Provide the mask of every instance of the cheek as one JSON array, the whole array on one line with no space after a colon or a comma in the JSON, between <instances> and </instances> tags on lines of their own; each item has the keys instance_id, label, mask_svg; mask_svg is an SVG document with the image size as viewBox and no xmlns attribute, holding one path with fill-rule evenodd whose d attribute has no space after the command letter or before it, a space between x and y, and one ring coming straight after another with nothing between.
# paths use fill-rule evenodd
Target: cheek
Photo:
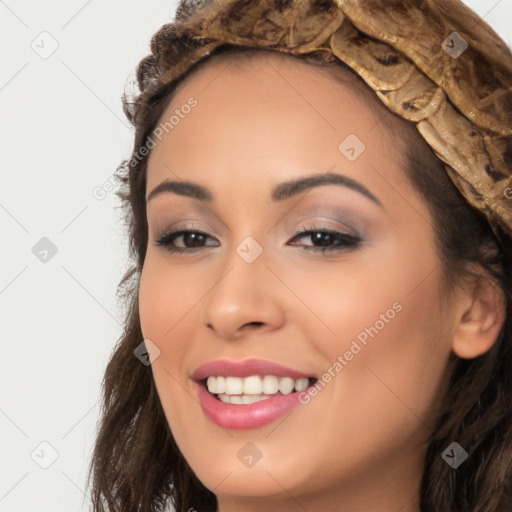
<instances>
[{"instance_id":1,"label":"cheek","mask_svg":"<svg viewBox=\"0 0 512 512\"><path fill-rule=\"evenodd\" d=\"M221 429L213 428L206 419L190 385L185 368L190 368L189 360L197 361L201 355L201 351L191 349L191 340L197 337L197 310L193 307L208 289L205 280L194 280L177 271L170 271L167 265L158 263L156 258L152 260L148 259L141 276L139 291L139 309L142 333L145 339L150 338L160 349L160 355L151 365L155 385L167 422L180 451L194 470L199 470L200 475L215 482L212 486L216 485L217 473L210 474L209 469L217 467L220 460L229 460L236 470L238 447L232 449L226 446L225 432ZM219 447L219 452L211 448L212 444Z\"/></svg>"},{"instance_id":2,"label":"cheek","mask_svg":"<svg viewBox=\"0 0 512 512\"><path fill-rule=\"evenodd\" d=\"M451 349L450 341L451 327L447 317L440 313L437 273L433 274L418 286L419 276L428 274L431 268L423 266L407 269L397 261L395 269L391 265L379 272L371 271L362 279L348 277L325 285L321 294L312 287L308 296L311 304L325 304L324 310L314 310L336 334L325 335L326 329L315 319L315 328L310 331L311 338L316 340L315 352L321 352L325 365L318 392L305 407L309 412L301 418L301 431L315 433L308 448L311 453L326 453L327 445L331 455L325 456L323 463L331 467L337 465L342 455L345 465L354 471L402 451L404 446L413 453L423 443L433 424L445 387L446 370ZM321 411L322 425L318 426L318 411Z\"/></svg>"},{"instance_id":3,"label":"cheek","mask_svg":"<svg viewBox=\"0 0 512 512\"><path fill-rule=\"evenodd\" d=\"M173 338L174 334L181 329L187 322L186 316L192 312L194 306L203 294L203 281L188 270L185 274L179 267L170 268L169 263L165 261L165 257L157 256L151 256L146 259L141 275L139 290L139 307L141 327L145 338L155 338L164 342Z\"/></svg>"},{"instance_id":4,"label":"cheek","mask_svg":"<svg viewBox=\"0 0 512 512\"><path fill-rule=\"evenodd\" d=\"M329 392L337 395L334 400L358 412L352 418L363 430L382 423L382 418L388 418L390 423L418 426L418 417L429 423L442 395L451 348L452 325L449 311L440 307L440 270L435 252L427 248L419 251L420 244L397 245L370 261L358 260L344 267L338 278L324 276L318 281L321 285L297 284L301 296L307 297L317 316L310 315L311 321L307 339L316 340L316 349L322 353L325 364L324 380L331 382ZM308 323L302 321L303 328ZM300 322L298 315L295 321Z\"/></svg>"},{"instance_id":5,"label":"cheek","mask_svg":"<svg viewBox=\"0 0 512 512\"><path fill-rule=\"evenodd\" d=\"M139 314L143 337L152 341L160 351L159 356L152 362L151 367L157 391L169 425L176 440L187 443L187 432L182 430L187 421L187 415L199 411L199 407L195 407L192 398L183 385L187 378L183 363L187 353L187 335L183 330L188 321L187 315L191 309L190 304L197 302L197 292L191 292L198 287L190 283L188 288L180 288L179 272L169 272L168 266L159 262L157 258L147 258L141 276L139 288Z\"/></svg>"},{"instance_id":6,"label":"cheek","mask_svg":"<svg viewBox=\"0 0 512 512\"><path fill-rule=\"evenodd\" d=\"M343 404L343 410L351 413L350 430L363 433L367 446L376 446L385 438L398 447L405 436L427 432L433 425L433 418L444 390L447 366L451 349L451 326L448 315L443 313L439 305L439 277L431 260L420 262L416 259L396 259L394 264L370 267L363 280L347 278L345 285L350 292L337 302L337 314L329 318L337 335L322 347L330 363L332 377L329 392L333 403ZM333 412L332 425L344 422ZM415 261L413 265L404 266L405 261ZM357 450L352 454L357 458Z\"/></svg>"}]
</instances>

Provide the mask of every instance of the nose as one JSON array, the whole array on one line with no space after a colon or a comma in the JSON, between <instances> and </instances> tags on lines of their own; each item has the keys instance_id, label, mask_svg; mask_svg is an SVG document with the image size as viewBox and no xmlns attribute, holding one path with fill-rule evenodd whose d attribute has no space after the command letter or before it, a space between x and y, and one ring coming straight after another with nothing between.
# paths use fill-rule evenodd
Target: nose
<instances>
[{"instance_id":1,"label":"nose","mask_svg":"<svg viewBox=\"0 0 512 512\"><path fill-rule=\"evenodd\" d=\"M247 263L236 254L229 260L229 264L215 281L201 304L201 325L215 332L217 336L231 340L236 340L252 331L260 333L280 328L283 324L285 317L283 287L266 265L263 257L259 257L255 262Z\"/></svg>"}]
</instances>

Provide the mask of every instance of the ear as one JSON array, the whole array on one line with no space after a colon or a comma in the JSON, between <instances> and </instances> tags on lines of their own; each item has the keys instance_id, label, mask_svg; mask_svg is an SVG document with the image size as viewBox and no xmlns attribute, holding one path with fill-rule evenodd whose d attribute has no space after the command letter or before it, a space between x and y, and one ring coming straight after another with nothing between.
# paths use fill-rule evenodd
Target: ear
<instances>
[{"instance_id":1,"label":"ear","mask_svg":"<svg viewBox=\"0 0 512 512\"><path fill-rule=\"evenodd\" d=\"M457 315L458 320L453 337L452 348L455 354L463 359L471 359L481 355L490 350L496 341L505 319L505 298L502 290L488 275L481 270L478 277L472 279L464 285L459 300Z\"/></svg>"}]
</instances>

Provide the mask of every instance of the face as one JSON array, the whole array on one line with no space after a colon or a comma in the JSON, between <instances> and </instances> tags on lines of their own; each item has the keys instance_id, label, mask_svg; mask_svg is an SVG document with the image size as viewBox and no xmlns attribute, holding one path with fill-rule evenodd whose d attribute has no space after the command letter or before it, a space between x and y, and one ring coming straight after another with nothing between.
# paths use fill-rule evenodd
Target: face
<instances>
[{"instance_id":1,"label":"face","mask_svg":"<svg viewBox=\"0 0 512 512\"><path fill-rule=\"evenodd\" d=\"M152 372L169 426L184 457L203 484L218 496L220 510L258 510L263 502L288 510L335 510L342 499L348 510L415 510L426 442L444 386L453 325L453 308L443 293L430 212L404 175L398 123L373 97L313 66L276 53L241 67L236 60L212 60L183 82L160 121L172 123L158 133L148 162L146 191L149 240L139 290L140 319L143 335L153 348ZM196 373L203 364L219 360L240 363L259 359L255 366L205 368L199 377L219 376L229 383L226 395L240 395L240 388L265 399L251 404L225 403L207 391ZM189 186L152 192L161 182L191 182L207 189L208 195L192 198ZM280 187L284 183L322 175L337 181L308 187ZM274 383L282 385L277 395L266 394L259 385L269 391ZM298 392L284 389L291 382L298 388L310 386ZM297 375L312 378L296 382ZM261 378L238 380L243 375Z\"/></svg>"}]
</instances>

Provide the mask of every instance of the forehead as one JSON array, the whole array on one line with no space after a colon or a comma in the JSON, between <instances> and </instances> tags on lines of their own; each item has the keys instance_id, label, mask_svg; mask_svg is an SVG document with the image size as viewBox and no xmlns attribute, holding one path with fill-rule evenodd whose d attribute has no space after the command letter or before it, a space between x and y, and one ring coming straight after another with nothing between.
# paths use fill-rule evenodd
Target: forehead
<instances>
[{"instance_id":1,"label":"forehead","mask_svg":"<svg viewBox=\"0 0 512 512\"><path fill-rule=\"evenodd\" d=\"M400 154L397 150L402 143L403 121L394 116L362 81L350 71L336 64L322 67L307 62L299 58L276 52L264 52L260 54L250 52L233 55L227 54L216 55L203 63L177 87L159 123L164 123L194 98L198 105L176 125L166 132L151 153L148 168L148 181L152 184L167 177L169 172L162 163L172 161L179 169L203 167L205 158L225 159L227 155L240 156L240 146L244 146L243 157L257 158L262 150L277 164L281 158L302 160L312 153L319 153L314 148L329 148L324 171L331 167L333 158L339 156L338 144L351 135L356 135L368 148L389 158L400 159Z\"/></svg>"},{"instance_id":2,"label":"forehead","mask_svg":"<svg viewBox=\"0 0 512 512\"><path fill-rule=\"evenodd\" d=\"M298 93L301 83L314 83L317 88L338 90L341 94L345 90L350 90L364 106L368 106L371 112L377 110L379 115L386 115L391 116L393 122L403 121L400 117L394 116L359 75L341 61L322 63L312 61L312 57L307 55L299 56L276 51L250 48L246 50L230 51L208 57L177 86L174 99L180 96L181 91L189 86L192 81L199 81L203 85L202 90L221 77L246 74L269 74L280 75L282 81L286 82L288 78L298 78L299 82L292 83L289 79L287 85Z\"/></svg>"},{"instance_id":3,"label":"forehead","mask_svg":"<svg viewBox=\"0 0 512 512\"><path fill-rule=\"evenodd\" d=\"M391 114L360 76L339 61L321 65L313 63L305 57L294 56L282 52L256 49L249 49L245 51L230 52L214 55L206 59L189 75L178 85L171 101L171 105L177 103L186 90L190 90L191 86L203 93L212 83L220 80L225 84L231 82L235 77L252 76L262 89L271 84L276 95L287 83L289 95L293 92L300 95L304 93L300 86L306 86L306 94L314 89L335 91L342 95L349 92L353 95L353 99L359 102L361 107L367 108L369 113L374 113L377 109L379 115ZM275 81L270 80L272 74Z\"/></svg>"}]
</instances>

